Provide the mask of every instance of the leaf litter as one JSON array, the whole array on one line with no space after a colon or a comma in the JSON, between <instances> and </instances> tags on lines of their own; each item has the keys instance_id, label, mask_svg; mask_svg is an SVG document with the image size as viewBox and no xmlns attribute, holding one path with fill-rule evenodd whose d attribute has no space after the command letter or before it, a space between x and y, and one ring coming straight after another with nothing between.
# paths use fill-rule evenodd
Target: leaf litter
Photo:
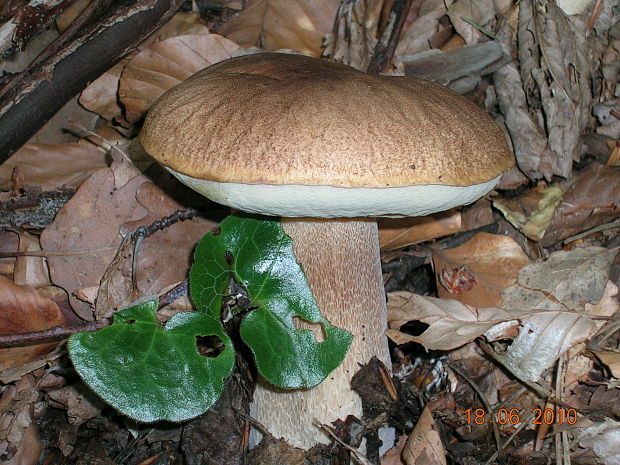
<instances>
[{"instance_id":1,"label":"leaf litter","mask_svg":"<svg viewBox=\"0 0 620 465\"><path fill-rule=\"evenodd\" d=\"M616 463L617 410L618 355L615 349L618 269L618 170L612 167L618 134L617 108L620 41L617 11L609 1L592 2L578 17L567 12L567 2L504 2L415 0L411 5L389 74L420 74L420 63L439 63L446 58L456 67L449 84L486 107L507 130L520 168L499 185L504 190L492 200L495 210L474 224L491 234L467 233L465 210L451 213L455 218L421 219L411 223L386 221L383 239L384 262L412 255L414 267L401 273L415 293L400 291L389 293L392 319L389 335L400 345L394 362L395 384L401 398L426 398L435 424L423 421L409 439L426 438L411 458L396 452L381 463L407 463L431 452L461 460L473 446L487 459L495 451L485 443L489 424L464 427L465 410L479 406L479 392L497 409L518 407L524 411L544 404L535 392L523 393L523 386L553 394L552 400L581 409L578 426L553 424L551 431L574 436L573 451L604 463ZM52 301L69 318L99 318L126 304L139 294L155 295L181 281L186 274L192 245L214 223L200 218L176 224L145 239L133 264L133 246L112 261L125 234L186 206L148 181L169 182L164 174L153 175L149 162L124 162L91 137L74 144L28 144L0 168L0 185L8 199L23 186L52 191L68 185L78 189L50 226L27 239L23 231L0 231L0 249L5 254L28 250L46 257L0 257L0 272L13 281L41 286L51 281L62 288ZM268 50L288 49L317 56L321 53L365 71L390 9L380 1L329 2L314 6L258 0L252 1L212 31L197 13L180 13L81 93L81 103L101 116L100 126L112 125L130 138L139 130L139 119L160 94L199 68L255 46ZM50 377L60 358L52 353L50 361L30 359L3 378L0 424L9 426L0 437L0 450L15 463L34 463L42 446L37 435L59 430L47 439L70 458L79 452L78 427L34 428L46 404L41 389L58 390L56 406L70 409L82 402L83 385L67 398L61 396L64 376ZM302 461L305 455L273 442L274 448L254 449L255 463L275 463L284 457ZM533 457L527 433L502 424L501 435L518 434L524 446L506 449L511 457L524 461ZM98 429L102 438L124 434L105 411L84 423ZM497 236L499 212L518 229L511 232L529 256L505 236ZM422 409L411 412L397 432L403 447ZM503 50L491 67L479 65L483 56L464 45L475 44L482 50ZM231 452L240 443L235 438L221 461L234 464L242 460ZM152 447L138 446L134 452L143 459L155 457ZM566 380L553 388L552 370L561 370ZM432 350L427 357L410 350L417 342ZM312 456L316 463L333 463L325 452ZM433 279L426 281L412 277L424 267ZM243 424L238 415L230 414L225 422ZM607 419L589 415L589 409L599 409ZM599 137L596 153L591 149L592 135ZM177 256L171 251L182 243L185 248ZM186 443L187 454L201 454ZM69 415L86 419L86 411ZM438 428L441 443L431 437ZM211 431L204 423L195 431Z\"/></svg>"}]
</instances>

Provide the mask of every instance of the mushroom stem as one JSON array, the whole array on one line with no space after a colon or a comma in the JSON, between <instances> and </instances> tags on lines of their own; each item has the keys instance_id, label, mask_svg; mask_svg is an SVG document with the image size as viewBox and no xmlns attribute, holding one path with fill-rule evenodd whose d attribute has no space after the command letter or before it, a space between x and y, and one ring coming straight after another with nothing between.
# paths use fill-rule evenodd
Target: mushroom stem
<instances>
[{"instance_id":1,"label":"mushroom stem","mask_svg":"<svg viewBox=\"0 0 620 465\"><path fill-rule=\"evenodd\" d=\"M252 414L260 422L276 437L283 437L292 445L306 449L318 442L328 442L328 437L313 425L313 419L328 423L351 414L361 418L362 410L360 397L350 388L350 379L359 370L359 364L365 364L375 355L390 368L389 350L384 332L387 325L387 315L379 252L377 225L375 219L317 219L282 219L283 230L292 238L297 259L302 266L318 305L323 315L331 324L350 331L355 337L343 363L336 369L319 385L311 389L300 391L286 391L259 384L255 393Z\"/></svg>"}]
</instances>

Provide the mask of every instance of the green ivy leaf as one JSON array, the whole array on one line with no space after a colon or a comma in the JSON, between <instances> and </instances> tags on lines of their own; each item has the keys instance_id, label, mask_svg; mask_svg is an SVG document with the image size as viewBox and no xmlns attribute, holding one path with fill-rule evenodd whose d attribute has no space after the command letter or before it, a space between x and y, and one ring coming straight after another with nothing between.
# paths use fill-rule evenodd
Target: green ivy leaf
<instances>
[{"instance_id":1,"label":"green ivy leaf","mask_svg":"<svg viewBox=\"0 0 620 465\"><path fill-rule=\"evenodd\" d=\"M302 270L294 255L291 239L284 233L279 221L245 216L230 216L221 222L217 232L208 234L199 242L195 254L195 261L190 274L190 293L199 310L209 315L220 315L221 303L229 283L230 276L246 288L254 308L242 320L240 331L242 339L253 351L260 374L271 383L284 388L305 388L317 385L335 368L341 363L353 337L347 332L331 325L320 313ZM293 316L324 326L325 341L318 343L312 331L294 328Z\"/></svg>"},{"instance_id":2,"label":"green ivy leaf","mask_svg":"<svg viewBox=\"0 0 620 465\"><path fill-rule=\"evenodd\" d=\"M235 357L232 342L222 328L220 321L205 313L185 312L175 314L164 326L156 319L157 301L148 301L115 313L113 324L93 333L78 333L71 336L68 343L69 352L73 363L79 374L93 390L107 402L123 413L138 421L149 422L161 420L180 421L197 416L210 408L219 397L223 389L223 380L230 375ZM203 356L198 352L197 341L198 336L218 336L225 347L216 357Z\"/></svg>"}]
</instances>

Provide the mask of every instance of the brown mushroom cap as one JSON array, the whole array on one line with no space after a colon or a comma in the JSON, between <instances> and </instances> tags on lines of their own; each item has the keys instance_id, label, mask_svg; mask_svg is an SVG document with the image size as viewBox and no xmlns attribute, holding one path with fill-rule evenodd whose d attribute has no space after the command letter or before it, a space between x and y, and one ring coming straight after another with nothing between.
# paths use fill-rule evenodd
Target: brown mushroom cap
<instances>
[{"instance_id":1,"label":"brown mushroom cap","mask_svg":"<svg viewBox=\"0 0 620 465\"><path fill-rule=\"evenodd\" d=\"M148 114L140 138L145 149L162 164L179 173L195 178L223 183L321 185L325 186L378 188L433 184L456 186L468 186L493 180L515 164L504 134L485 112L463 97L433 82L411 78L370 75L338 63L292 54L262 53L229 59L204 69L164 94Z\"/></svg>"}]
</instances>

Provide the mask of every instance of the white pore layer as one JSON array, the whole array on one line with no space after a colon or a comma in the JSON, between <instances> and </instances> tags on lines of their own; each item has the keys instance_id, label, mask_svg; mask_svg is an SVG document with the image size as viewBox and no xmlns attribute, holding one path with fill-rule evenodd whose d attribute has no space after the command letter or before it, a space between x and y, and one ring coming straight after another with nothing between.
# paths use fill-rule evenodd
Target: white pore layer
<instances>
[{"instance_id":1,"label":"white pore layer","mask_svg":"<svg viewBox=\"0 0 620 465\"><path fill-rule=\"evenodd\" d=\"M408 216L423 216L434 212L446 210L456 206L472 203L493 188L499 180L500 176L488 182L465 187L438 185L425 185L401 187L375 188L351 188L327 186L287 185L269 185L213 182L195 178L170 170L181 182L215 202L246 212L272 216L293 217L341 218L348 217Z\"/></svg>"}]
</instances>

